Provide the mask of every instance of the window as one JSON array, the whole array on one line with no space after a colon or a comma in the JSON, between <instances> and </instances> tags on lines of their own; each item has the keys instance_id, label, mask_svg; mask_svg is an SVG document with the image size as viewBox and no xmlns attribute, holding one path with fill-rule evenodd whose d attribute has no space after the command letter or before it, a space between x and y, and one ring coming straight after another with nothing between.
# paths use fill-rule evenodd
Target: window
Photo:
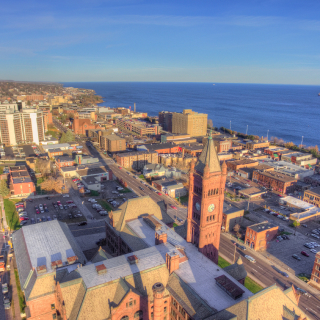
<instances>
[{"instance_id":1,"label":"window","mask_svg":"<svg viewBox=\"0 0 320 320\"><path fill-rule=\"evenodd\" d=\"M56 314L52 314L52 319L57 319L57 315Z\"/></svg>"},{"instance_id":2,"label":"window","mask_svg":"<svg viewBox=\"0 0 320 320\"><path fill-rule=\"evenodd\" d=\"M140 310L136 312L135 311L134 318L137 319L137 318L142 319L143 317L143 312L144 311Z\"/></svg>"},{"instance_id":3,"label":"window","mask_svg":"<svg viewBox=\"0 0 320 320\"><path fill-rule=\"evenodd\" d=\"M167 307L164 307L164 313L168 312L167 311Z\"/></svg>"},{"instance_id":4,"label":"window","mask_svg":"<svg viewBox=\"0 0 320 320\"><path fill-rule=\"evenodd\" d=\"M124 316L120 319L123 320L129 320L129 317L128 316Z\"/></svg>"},{"instance_id":5,"label":"window","mask_svg":"<svg viewBox=\"0 0 320 320\"><path fill-rule=\"evenodd\" d=\"M51 309L55 309L55 304L51 304Z\"/></svg>"}]
</instances>

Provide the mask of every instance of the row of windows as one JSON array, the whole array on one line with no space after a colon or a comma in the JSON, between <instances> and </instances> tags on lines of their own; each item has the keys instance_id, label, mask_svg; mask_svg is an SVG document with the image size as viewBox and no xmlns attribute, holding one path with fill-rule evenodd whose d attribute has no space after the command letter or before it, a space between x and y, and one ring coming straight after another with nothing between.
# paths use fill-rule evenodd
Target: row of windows
<instances>
[{"instance_id":1,"label":"row of windows","mask_svg":"<svg viewBox=\"0 0 320 320\"><path fill-rule=\"evenodd\" d=\"M210 221L214 221L215 219L215 215L209 215L211 216L207 216L207 222Z\"/></svg>"}]
</instances>

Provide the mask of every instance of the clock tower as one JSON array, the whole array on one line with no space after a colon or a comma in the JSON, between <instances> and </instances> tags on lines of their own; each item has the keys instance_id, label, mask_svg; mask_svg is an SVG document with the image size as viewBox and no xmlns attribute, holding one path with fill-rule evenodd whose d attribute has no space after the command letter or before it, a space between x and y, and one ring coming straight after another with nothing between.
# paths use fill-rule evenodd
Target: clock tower
<instances>
[{"instance_id":1,"label":"clock tower","mask_svg":"<svg viewBox=\"0 0 320 320\"><path fill-rule=\"evenodd\" d=\"M221 166L215 149L214 143L210 134L197 163L192 162L189 179L189 198L188 207L187 230L187 241L196 245L200 251L211 260L217 264L218 262L218 255L222 218L225 185L226 181L227 169L225 162Z\"/></svg>"}]
</instances>

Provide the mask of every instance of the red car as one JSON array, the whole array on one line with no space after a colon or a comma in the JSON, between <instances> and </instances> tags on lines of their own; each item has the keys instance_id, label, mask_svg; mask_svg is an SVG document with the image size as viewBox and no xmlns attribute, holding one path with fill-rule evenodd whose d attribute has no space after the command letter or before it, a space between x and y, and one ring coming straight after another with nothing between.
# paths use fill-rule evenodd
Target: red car
<instances>
[{"instance_id":1,"label":"red car","mask_svg":"<svg viewBox=\"0 0 320 320\"><path fill-rule=\"evenodd\" d=\"M173 205L170 205L171 207L172 208L176 210L177 210L177 207Z\"/></svg>"},{"instance_id":2,"label":"red car","mask_svg":"<svg viewBox=\"0 0 320 320\"><path fill-rule=\"evenodd\" d=\"M122 167L119 167L119 169L122 169Z\"/></svg>"},{"instance_id":3,"label":"red car","mask_svg":"<svg viewBox=\"0 0 320 320\"><path fill-rule=\"evenodd\" d=\"M29 220L29 218L27 217L20 217L19 220L22 221Z\"/></svg>"},{"instance_id":4,"label":"red car","mask_svg":"<svg viewBox=\"0 0 320 320\"><path fill-rule=\"evenodd\" d=\"M36 210L36 214L40 214L40 212L37 208Z\"/></svg>"},{"instance_id":5,"label":"red car","mask_svg":"<svg viewBox=\"0 0 320 320\"><path fill-rule=\"evenodd\" d=\"M163 195L159 192L156 193L161 196Z\"/></svg>"},{"instance_id":6,"label":"red car","mask_svg":"<svg viewBox=\"0 0 320 320\"><path fill-rule=\"evenodd\" d=\"M309 257L309 254L304 251L301 251L301 254L307 257Z\"/></svg>"}]
</instances>

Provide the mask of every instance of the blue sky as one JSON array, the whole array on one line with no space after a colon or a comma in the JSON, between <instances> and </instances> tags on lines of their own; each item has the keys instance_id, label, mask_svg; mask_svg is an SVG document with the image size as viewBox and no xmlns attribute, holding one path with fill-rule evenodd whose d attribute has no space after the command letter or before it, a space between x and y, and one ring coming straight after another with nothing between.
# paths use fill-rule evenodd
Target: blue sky
<instances>
[{"instance_id":1,"label":"blue sky","mask_svg":"<svg viewBox=\"0 0 320 320\"><path fill-rule=\"evenodd\" d=\"M0 79L44 81L179 81L302 84L320 85L320 1L273 0L223 1L207 0L188 1L173 0L169 1L101 0L57 0L53 1L16 0L2 1L0 12Z\"/></svg>"}]
</instances>

